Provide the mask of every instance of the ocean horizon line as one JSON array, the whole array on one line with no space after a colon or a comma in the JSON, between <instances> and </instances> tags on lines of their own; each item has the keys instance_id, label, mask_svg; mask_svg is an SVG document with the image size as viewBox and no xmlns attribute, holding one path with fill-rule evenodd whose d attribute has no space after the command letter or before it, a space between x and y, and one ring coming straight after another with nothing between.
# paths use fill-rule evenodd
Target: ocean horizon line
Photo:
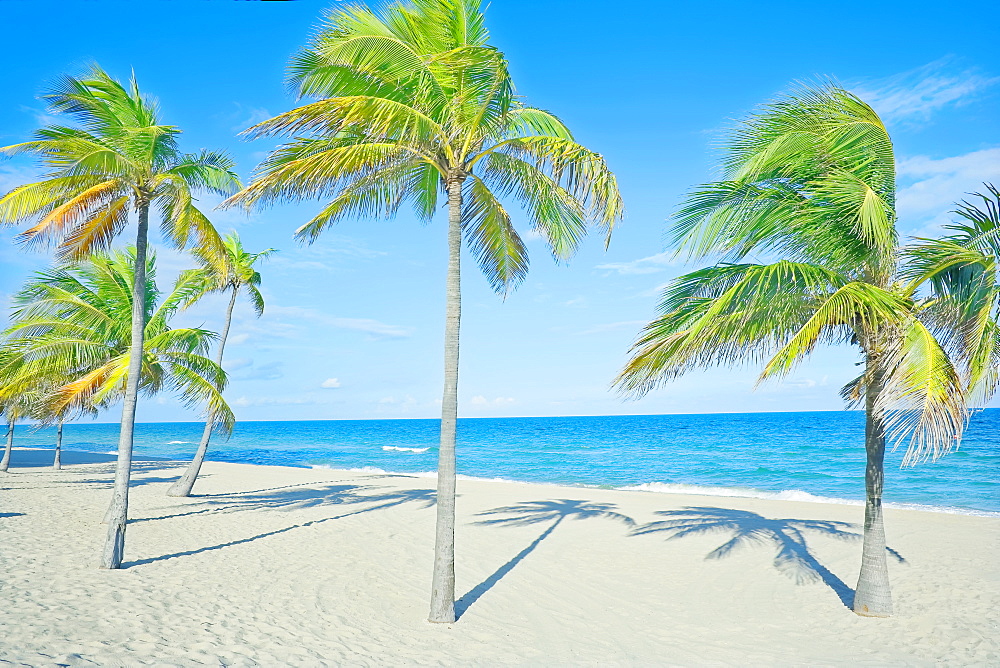
<instances>
[{"instance_id":1,"label":"ocean horizon line","mask_svg":"<svg viewBox=\"0 0 1000 668\"><path fill-rule=\"evenodd\" d=\"M820 414L864 413L863 409L846 409L824 409L804 411L729 411L686 413L623 413L599 414L493 416L459 416L458 420L545 419L599 418L630 417L701 416L744 415L781 415L822 413ZM362 418L316 418L265 420L237 420L235 424L252 423L315 422L391 421L440 421L440 417L366 417ZM204 424L204 420L165 420L161 421L136 421L135 425L176 424ZM120 421L103 421L75 420L66 424L82 425L86 424L103 425L111 425L120 424ZM988 410L996 410L1000 407L991 407L973 409L972 414ZM23 426L33 424L29 419L16 424Z\"/></svg>"}]
</instances>

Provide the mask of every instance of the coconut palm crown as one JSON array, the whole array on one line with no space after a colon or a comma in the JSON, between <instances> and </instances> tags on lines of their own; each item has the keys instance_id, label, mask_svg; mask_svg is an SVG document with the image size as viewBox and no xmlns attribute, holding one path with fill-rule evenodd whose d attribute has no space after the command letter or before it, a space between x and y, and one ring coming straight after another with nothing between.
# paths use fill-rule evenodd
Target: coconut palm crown
<instances>
[{"instance_id":1,"label":"coconut palm crown","mask_svg":"<svg viewBox=\"0 0 1000 668\"><path fill-rule=\"evenodd\" d=\"M429 221L447 196L460 201L463 233L489 281L498 291L510 288L525 276L528 266L526 249L503 202L509 199L522 205L535 231L544 236L557 258L569 258L593 220L608 230L623 212L616 181L602 157L574 141L568 128L550 112L525 106L515 93L503 54L490 45L478 0L418 0L411 5L391 4L379 13L358 5L330 10L316 37L290 62L289 85L302 97L321 98L250 128L248 137L293 136L292 140L275 150L259 167L251 184L229 202L247 205L305 198L328 199L323 210L297 230L298 237L311 241L334 222L353 217L392 217L407 201L422 220Z\"/></svg>"},{"instance_id":2,"label":"coconut palm crown","mask_svg":"<svg viewBox=\"0 0 1000 668\"><path fill-rule=\"evenodd\" d=\"M643 331L615 385L627 394L640 395L696 368L749 363L763 364L760 381L785 376L821 344L848 344L858 347L864 372L842 389L844 398L866 409L866 513L862 568L853 606L860 615L889 616L891 607L881 503L885 446L906 444L905 465L941 456L957 445L967 421L971 389L984 379L981 346L996 354L996 314L971 307L964 292L945 290L917 270L915 254L899 247L895 207L895 167L892 142L879 116L862 100L835 85L801 89L762 108L733 131L725 148L724 179L696 188L677 214L671 233L679 252L693 258L714 257L718 264L677 277L665 290L658 315Z\"/></svg>"},{"instance_id":3,"label":"coconut palm crown","mask_svg":"<svg viewBox=\"0 0 1000 668\"><path fill-rule=\"evenodd\" d=\"M544 238L556 260L571 257L592 222L608 233L623 211L616 181L602 156L577 143L565 125L552 113L525 105L515 94L504 55L489 43L480 0L414 0L408 4L396 2L376 11L357 5L332 9L310 43L291 60L288 83L300 96L318 99L255 126L246 132L250 138L281 136L291 138L260 164L250 185L228 202L245 206L314 197L326 202L320 212L297 230L297 237L310 242L338 220L361 217L391 217L407 202L424 222L430 220L441 205L448 205L448 269L446 282L445 371L438 469L437 528L430 622L454 622L454 495L460 315L460 259L463 236L493 289L504 294L524 279L528 269L527 250L507 208L512 202L522 209L535 233Z\"/></svg>"}]
</instances>

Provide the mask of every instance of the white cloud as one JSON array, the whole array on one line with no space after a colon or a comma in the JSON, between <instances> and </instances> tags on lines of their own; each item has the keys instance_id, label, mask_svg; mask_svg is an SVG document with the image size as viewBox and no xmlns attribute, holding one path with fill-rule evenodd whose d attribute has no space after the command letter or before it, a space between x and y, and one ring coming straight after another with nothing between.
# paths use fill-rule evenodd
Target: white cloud
<instances>
[{"instance_id":1,"label":"white cloud","mask_svg":"<svg viewBox=\"0 0 1000 668\"><path fill-rule=\"evenodd\" d=\"M338 388L342 386L340 382L337 378L328 378L320 384L320 387L328 389Z\"/></svg>"},{"instance_id":2,"label":"white cloud","mask_svg":"<svg viewBox=\"0 0 1000 668\"><path fill-rule=\"evenodd\" d=\"M240 333L231 336L227 339L227 343L238 345L246 343L251 336L247 333Z\"/></svg>"},{"instance_id":3,"label":"white cloud","mask_svg":"<svg viewBox=\"0 0 1000 668\"><path fill-rule=\"evenodd\" d=\"M497 397L492 400L488 400L484 395L478 395L473 397L469 400L469 404L476 407L499 406L505 406L515 403L515 399L511 397Z\"/></svg>"},{"instance_id":4,"label":"white cloud","mask_svg":"<svg viewBox=\"0 0 1000 668\"><path fill-rule=\"evenodd\" d=\"M675 265L672 252L663 252L628 262L614 263L609 263L597 265L597 269L616 271L620 274L629 275L657 273Z\"/></svg>"},{"instance_id":5,"label":"white cloud","mask_svg":"<svg viewBox=\"0 0 1000 668\"><path fill-rule=\"evenodd\" d=\"M963 68L955 57L948 56L911 70L887 77L863 83L854 88L854 92L867 102L885 119L900 121L922 121L927 119L932 113L948 106L957 106L967 103L985 89L1000 82L1000 77L988 77L973 68Z\"/></svg>"},{"instance_id":6,"label":"white cloud","mask_svg":"<svg viewBox=\"0 0 1000 668\"><path fill-rule=\"evenodd\" d=\"M935 159L925 156L916 156L899 160L897 168L898 178L903 185L899 190L897 197L897 209L903 228L910 230L919 227L921 234L932 234L941 225L955 219L951 212L957 202L968 197L968 192L983 192L983 182L1000 183L1000 147L976 151L958 156Z\"/></svg>"}]
</instances>

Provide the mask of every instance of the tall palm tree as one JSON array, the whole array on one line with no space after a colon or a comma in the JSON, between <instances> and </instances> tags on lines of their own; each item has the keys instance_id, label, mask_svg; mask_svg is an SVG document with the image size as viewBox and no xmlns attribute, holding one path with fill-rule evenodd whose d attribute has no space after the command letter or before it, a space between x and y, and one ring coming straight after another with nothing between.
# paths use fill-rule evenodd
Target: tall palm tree
<instances>
[{"instance_id":1,"label":"tall palm tree","mask_svg":"<svg viewBox=\"0 0 1000 668\"><path fill-rule=\"evenodd\" d=\"M0 155L33 154L49 170L41 181L20 186L0 198L0 224L36 221L20 238L25 242L55 242L60 260L77 260L108 246L125 227L131 210L137 217L135 277L132 284L138 292L143 287L150 211L159 212L166 237L179 248L191 242L221 257L221 240L209 221L195 205L194 192L203 191L230 194L240 187L231 159L220 153L182 154L177 147L178 127L159 123L155 103L140 92L134 76L126 88L95 65L82 78L65 77L45 95L51 112L67 114L78 122L77 127L51 125L38 130L33 140L0 148ZM134 354L127 378L123 404L113 500L108 536L101 559L101 568L119 568L123 557L136 401L140 384L140 355ZM144 316L140 291L133 300L131 345L136 352L143 350Z\"/></svg>"},{"instance_id":2,"label":"tall palm tree","mask_svg":"<svg viewBox=\"0 0 1000 668\"><path fill-rule=\"evenodd\" d=\"M479 0L415 0L410 4L395 3L375 11L357 5L332 9L312 41L291 61L289 81L300 96L318 99L252 127L249 137L292 136L263 162L250 185L229 201L247 206L316 197L327 201L321 212L298 229L297 237L311 242L337 221L350 217L391 217L408 201L422 220L430 221L445 197L448 211L444 389L439 452L437 522L430 622L454 622L454 541L455 445L460 323L460 260L463 235L492 287L503 294L521 281L528 270L527 251L503 202L521 205L536 232L547 241L556 259L571 257L592 221L609 231L623 211L616 180L601 156L576 142L567 127L551 113L524 105L514 92L504 55L489 43Z\"/></svg>"},{"instance_id":3,"label":"tall palm tree","mask_svg":"<svg viewBox=\"0 0 1000 668\"><path fill-rule=\"evenodd\" d=\"M219 338L216 362L221 368L226 342L236 301L240 291L244 292L253 306L258 317L263 314L264 301L259 289L261 277L254 265L259 260L267 257L276 250L271 248L257 253L248 253L244 248L237 234L233 232L224 238L225 264L221 270L212 262L212 258L202 256L196 252L203 265L194 278L201 281L201 292L188 302L193 303L204 294L211 292L230 292L230 297L222 329ZM177 497L189 496L205 458L213 429L217 425L214 417L209 415L196 454L183 475L169 489L166 495Z\"/></svg>"},{"instance_id":4,"label":"tall palm tree","mask_svg":"<svg viewBox=\"0 0 1000 668\"><path fill-rule=\"evenodd\" d=\"M864 405L866 414L866 499L862 565L853 603L855 613L871 616L889 616L892 610L882 509L883 463L886 444L908 443L904 466L943 455L954 446L966 425L969 385L979 382L965 371L972 351L960 334L975 319L927 284L922 291L908 277L915 257L898 247L895 205L895 169L892 142L880 118L866 103L842 89L832 86L805 88L762 108L733 131L724 161L725 179L697 188L677 215L671 234L680 251L692 257L717 257L721 263L678 277L665 290L658 317L645 328L616 384L624 392L638 396L695 368L766 361L760 380L786 375L820 343L857 345L865 371L841 391L846 400ZM987 314L985 326L995 333L994 314Z\"/></svg>"}]
</instances>

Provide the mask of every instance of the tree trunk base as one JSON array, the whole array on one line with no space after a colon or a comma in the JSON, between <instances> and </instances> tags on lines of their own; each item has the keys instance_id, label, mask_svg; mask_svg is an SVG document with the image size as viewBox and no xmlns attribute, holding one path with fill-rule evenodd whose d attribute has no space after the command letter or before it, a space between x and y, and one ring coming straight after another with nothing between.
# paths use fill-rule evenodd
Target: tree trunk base
<instances>
[{"instance_id":1,"label":"tree trunk base","mask_svg":"<svg viewBox=\"0 0 1000 668\"><path fill-rule=\"evenodd\" d=\"M892 617L892 613L876 613L868 610L867 606L863 606L863 611L860 611L854 608L853 612L859 616L871 618L888 618Z\"/></svg>"},{"instance_id":2,"label":"tree trunk base","mask_svg":"<svg viewBox=\"0 0 1000 668\"><path fill-rule=\"evenodd\" d=\"M122 519L110 524L108 534L107 541L100 565L100 569L120 569L123 559L124 554L126 522Z\"/></svg>"},{"instance_id":3,"label":"tree trunk base","mask_svg":"<svg viewBox=\"0 0 1000 668\"><path fill-rule=\"evenodd\" d=\"M193 488L194 480L189 480L184 477L182 477L171 486L166 493L166 496L171 497L189 497Z\"/></svg>"}]
</instances>

